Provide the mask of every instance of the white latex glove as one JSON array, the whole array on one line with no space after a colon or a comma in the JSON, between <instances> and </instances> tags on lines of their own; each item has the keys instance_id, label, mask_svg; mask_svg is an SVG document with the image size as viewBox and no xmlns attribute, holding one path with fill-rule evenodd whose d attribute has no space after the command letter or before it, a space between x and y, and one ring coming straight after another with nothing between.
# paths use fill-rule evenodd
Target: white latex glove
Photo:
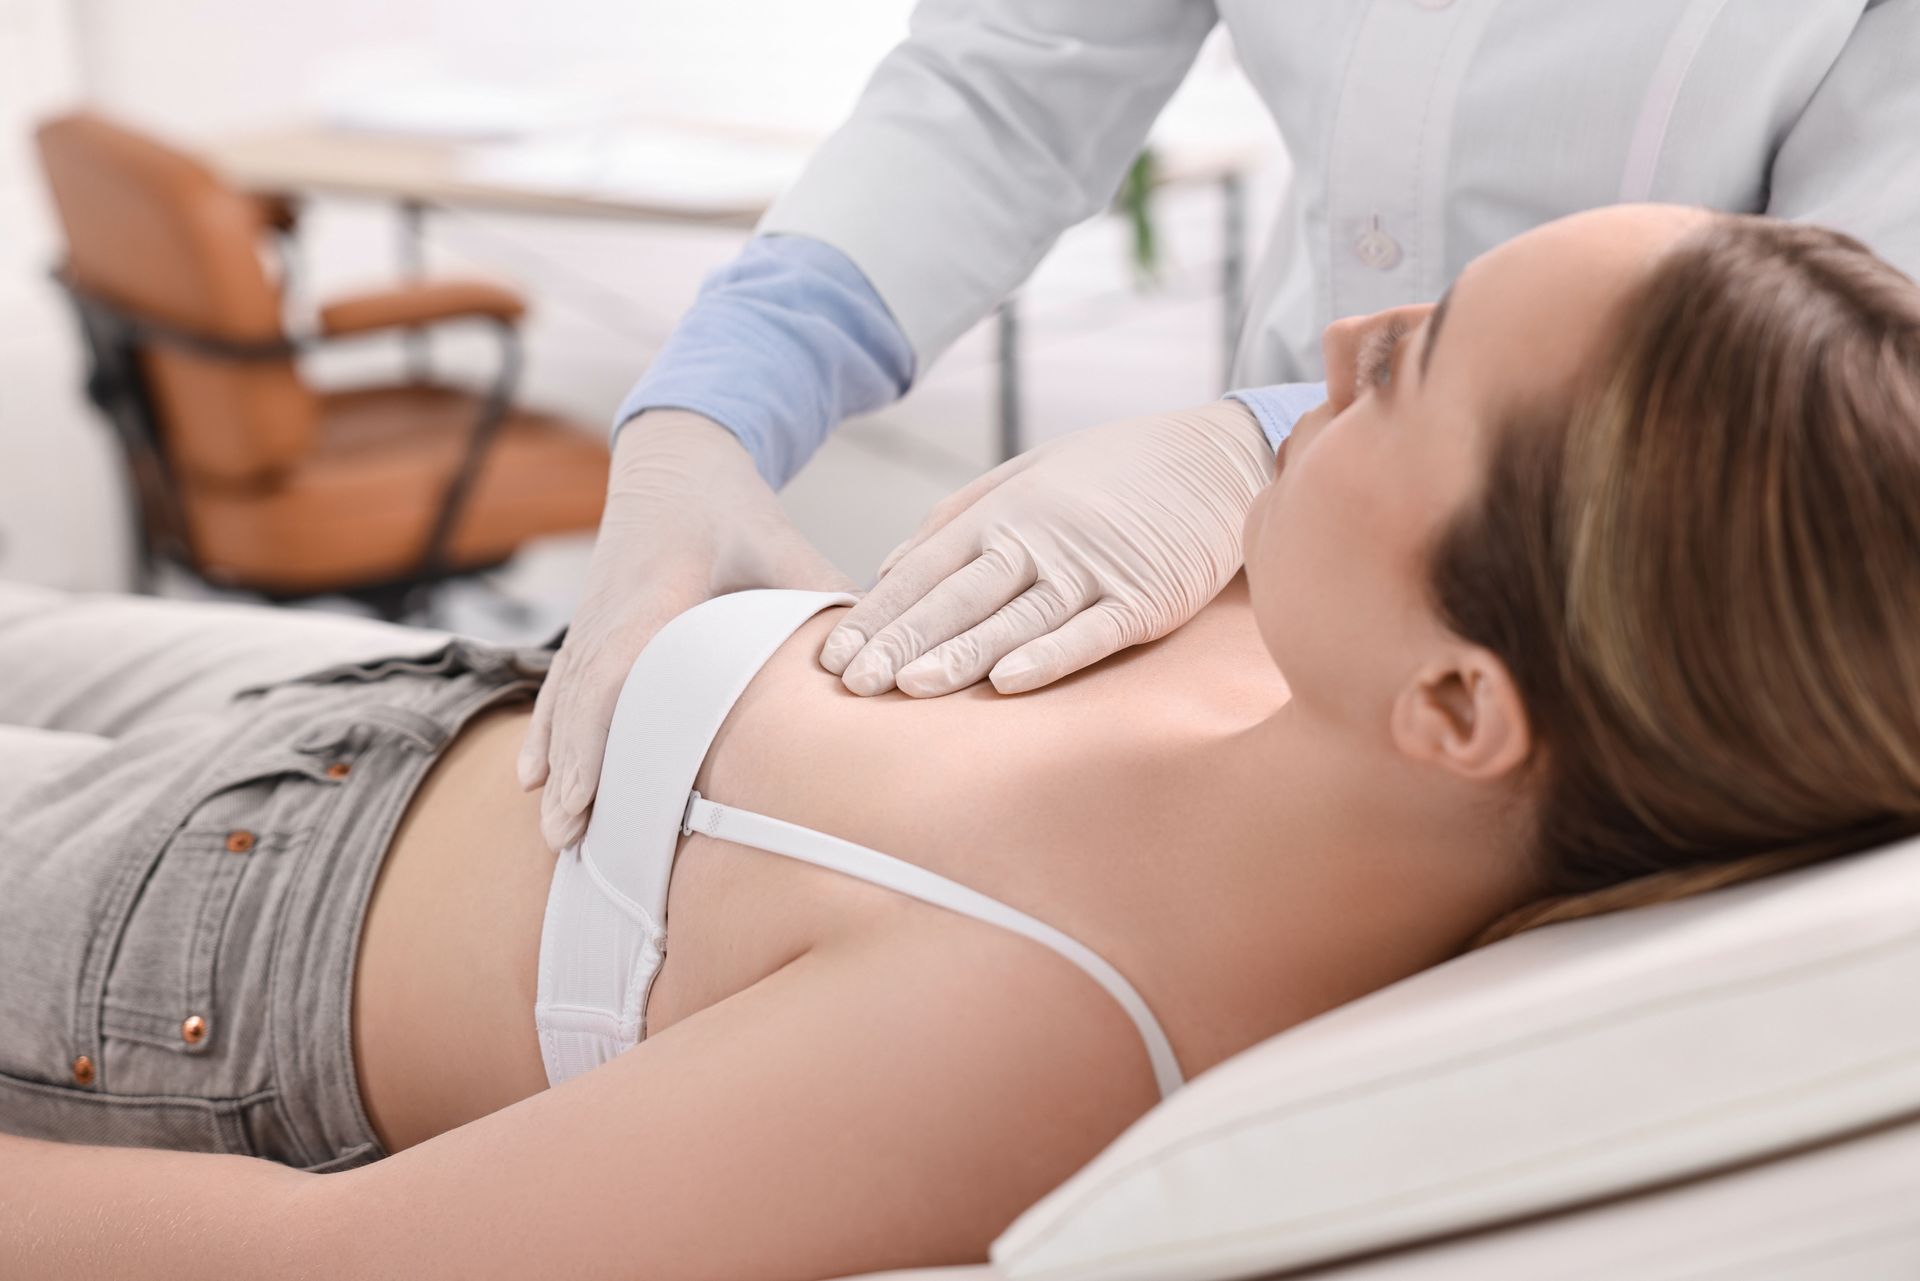
<instances>
[{"instance_id":1,"label":"white latex glove","mask_svg":"<svg viewBox=\"0 0 1920 1281\"><path fill-rule=\"evenodd\" d=\"M606 504L589 567L586 592L536 701L532 721L518 761L518 781L528 790L543 784L541 835L557 853L584 833L618 696L634 658L667 621L713 595L762 586L856 592L860 589L797 531L734 434L706 417L681 410L651 410L623 428L617 439Z\"/></svg>"},{"instance_id":2,"label":"white latex glove","mask_svg":"<svg viewBox=\"0 0 1920 1281\"><path fill-rule=\"evenodd\" d=\"M1108 424L1063 436L1007 461L937 504L921 528L882 562L880 579L826 637L818 660L856 694L874 694L896 687L915 697L944 694L988 677L1000 693L1031 691L1122 649L1163 636L1189 619L1229 581L1242 563L1241 527L1253 497L1271 478L1275 456L1251 411L1237 401L1222 401L1198 409Z\"/></svg>"}]
</instances>

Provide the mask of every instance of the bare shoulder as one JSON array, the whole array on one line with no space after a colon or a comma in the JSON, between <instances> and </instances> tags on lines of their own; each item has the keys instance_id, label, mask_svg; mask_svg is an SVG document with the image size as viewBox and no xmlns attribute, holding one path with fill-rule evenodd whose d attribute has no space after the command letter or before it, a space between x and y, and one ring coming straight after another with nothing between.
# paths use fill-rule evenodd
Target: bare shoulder
<instances>
[{"instance_id":1,"label":"bare shoulder","mask_svg":"<svg viewBox=\"0 0 1920 1281\"><path fill-rule=\"evenodd\" d=\"M367 1168L328 1178L312 1223L377 1273L417 1260L415 1275L514 1276L529 1258L571 1276L628 1275L638 1265L651 1277L806 1278L975 1261L1012 1218L1083 1164L1156 1100L1150 1069L1130 1021L1088 977L1037 943L932 908L824 942L760 982L686 1019L595 1071Z\"/></svg>"}]
</instances>

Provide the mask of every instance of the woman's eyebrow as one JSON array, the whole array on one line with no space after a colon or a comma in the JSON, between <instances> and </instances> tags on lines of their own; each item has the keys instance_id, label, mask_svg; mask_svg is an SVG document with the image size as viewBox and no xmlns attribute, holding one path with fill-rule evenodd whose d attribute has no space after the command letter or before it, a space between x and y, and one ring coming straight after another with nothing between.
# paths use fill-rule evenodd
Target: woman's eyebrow
<instances>
[{"instance_id":1,"label":"woman's eyebrow","mask_svg":"<svg viewBox=\"0 0 1920 1281\"><path fill-rule=\"evenodd\" d=\"M1427 331L1420 360L1420 372L1422 381L1426 381L1428 369L1452 293L1451 284L1443 294L1427 322Z\"/></svg>"}]
</instances>

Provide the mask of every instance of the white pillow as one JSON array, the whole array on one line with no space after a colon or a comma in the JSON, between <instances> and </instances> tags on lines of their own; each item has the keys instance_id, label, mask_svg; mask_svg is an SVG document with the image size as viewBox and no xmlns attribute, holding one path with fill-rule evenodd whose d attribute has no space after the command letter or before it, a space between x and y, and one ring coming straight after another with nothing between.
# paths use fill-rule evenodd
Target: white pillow
<instances>
[{"instance_id":1,"label":"white pillow","mask_svg":"<svg viewBox=\"0 0 1920 1281\"><path fill-rule=\"evenodd\" d=\"M1739 1161L1920 1107L1920 840L1673 903L1544 928L1455 959L1279 1035L1210 1070L1131 1126L1107 1150L1012 1223L990 1250L996 1269L1010 1278L1209 1281L1302 1265L1566 1205Z\"/></svg>"}]
</instances>

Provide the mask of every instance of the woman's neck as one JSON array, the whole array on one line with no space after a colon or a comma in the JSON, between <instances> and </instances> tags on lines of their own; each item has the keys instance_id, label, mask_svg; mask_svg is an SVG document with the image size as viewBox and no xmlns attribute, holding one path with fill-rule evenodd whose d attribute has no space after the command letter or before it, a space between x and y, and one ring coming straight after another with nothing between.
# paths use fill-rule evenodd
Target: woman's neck
<instances>
[{"instance_id":1,"label":"woman's neck","mask_svg":"<svg viewBox=\"0 0 1920 1281\"><path fill-rule=\"evenodd\" d=\"M1511 809L1463 783L1423 769L1324 720L1293 700L1250 727L1205 738L1185 753L1180 768L1197 814L1195 835L1221 876L1265 904L1267 927L1294 944L1286 950L1310 965L1309 981L1325 975L1329 1005L1452 956L1488 922L1525 899L1520 838Z\"/></svg>"}]
</instances>

